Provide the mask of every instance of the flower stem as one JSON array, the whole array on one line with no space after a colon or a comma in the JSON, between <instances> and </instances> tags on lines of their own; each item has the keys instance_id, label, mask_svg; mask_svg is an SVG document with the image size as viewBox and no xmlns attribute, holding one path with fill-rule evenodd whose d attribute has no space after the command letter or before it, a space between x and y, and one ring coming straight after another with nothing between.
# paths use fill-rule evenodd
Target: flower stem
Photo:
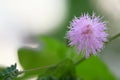
<instances>
[{"instance_id":1,"label":"flower stem","mask_svg":"<svg viewBox=\"0 0 120 80\"><path fill-rule=\"evenodd\" d=\"M36 68L25 70L19 72L19 74L25 73L28 72L36 71L44 69L48 69L49 68L57 66L55 65L51 65L47 66L39 67Z\"/></svg>"},{"instance_id":2,"label":"flower stem","mask_svg":"<svg viewBox=\"0 0 120 80\"><path fill-rule=\"evenodd\" d=\"M120 37L120 33L119 33L114 36L110 38L109 39L107 43L107 44L112 41L119 37Z\"/></svg>"},{"instance_id":3,"label":"flower stem","mask_svg":"<svg viewBox=\"0 0 120 80\"><path fill-rule=\"evenodd\" d=\"M84 57L82 58L75 63L75 65L77 65L86 60L86 58Z\"/></svg>"}]
</instances>

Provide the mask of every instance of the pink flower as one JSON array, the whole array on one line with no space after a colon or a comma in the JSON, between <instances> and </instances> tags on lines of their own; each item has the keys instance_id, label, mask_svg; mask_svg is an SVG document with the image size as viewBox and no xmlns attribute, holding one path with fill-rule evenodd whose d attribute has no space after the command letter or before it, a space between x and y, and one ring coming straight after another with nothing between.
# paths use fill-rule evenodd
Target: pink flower
<instances>
[{"instance_id":1,"label":"pink flower","mask_svg":"<svg viewBox=\"0 0 120 80\"><path fill-rule=\"evenodd\" d=\"M103 49L104 42L107 41L107 35L109 35L105 32L106 28L107 30L105 22L102 22L100 18L95 16L94 13L92 17L87 14L85 15L83 15L79 18L74 17L76 18L72 20L74 21L71 22L70 29L67 33L67 38L68 38L70 42L69 45L72 46L76 46L76 48L77 48L79 52L85 52L85 55L87 59L90 55L91 54L96 54L96 53L101 51L101 49Z\"/></svg>"}]
</instances>

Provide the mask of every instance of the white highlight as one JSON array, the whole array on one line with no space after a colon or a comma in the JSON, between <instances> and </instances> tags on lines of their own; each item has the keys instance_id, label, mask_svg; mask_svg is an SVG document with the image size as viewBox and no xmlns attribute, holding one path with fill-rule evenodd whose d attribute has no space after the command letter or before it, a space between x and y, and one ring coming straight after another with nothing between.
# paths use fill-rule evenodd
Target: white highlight
<instances>
[{"instance_id":1,"label":"white highlight","mask_svg":"<svg viewBox=\"0 0 120 80\"><path fill-rule=\"evenodd\" d=\"M65 0L0 0L0 66L8 66L15 63L16 62L18 63L17 57L17 53L16 53L18 48L22 46L24 46L22 42L24 37L29 36L29 32L31 34L45 34L56 28L57 24L58 25L65 19L67 10L67 1ZM19 67L20 69L20 66Z\"/></svg>"}]
</instances>

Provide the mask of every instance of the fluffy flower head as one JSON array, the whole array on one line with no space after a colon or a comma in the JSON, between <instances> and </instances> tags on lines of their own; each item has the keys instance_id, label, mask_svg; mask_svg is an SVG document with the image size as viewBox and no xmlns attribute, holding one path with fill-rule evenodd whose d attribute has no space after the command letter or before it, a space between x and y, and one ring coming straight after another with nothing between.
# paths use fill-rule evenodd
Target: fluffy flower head
<instances>
[{"instance_id":1,"label":"fluffy flower head","mask_svg":"<svg viewBox=\"0 0 120 80\"><path fill-rule=\"evenodd\" d=\"M96 17L94 13L92 16L89 16L87 13L86 15L82 15L80 18L76 18L76 16L71 23L70 28L70 29L67 33L67 38L68 38L70 42L69 45L72 46L76 46L76 48L77 48L79 52L85 52L86 59L88 57L89 57L90 54L97 54L95 53L100 52L103 47L105 41L107 41L107 33L105 32L106 28L107 30L105 22L102 22L100 18L101 17Z\"/></svg>"}]
</instances>

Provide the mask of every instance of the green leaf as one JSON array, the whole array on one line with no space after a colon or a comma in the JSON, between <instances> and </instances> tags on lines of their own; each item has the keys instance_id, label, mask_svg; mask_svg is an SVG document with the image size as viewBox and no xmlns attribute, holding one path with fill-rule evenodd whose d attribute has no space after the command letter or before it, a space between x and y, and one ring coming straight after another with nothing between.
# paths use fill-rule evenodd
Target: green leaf
<instances>
[{"instance_id":1,"label":"green leaf","mask_svg":"<svg viewBox=\"0 0 120 80\"><path fill-rule=\"evenodd\" d=\"M104 62L99 59L98 57L92 56L90 58L84 61L78 65L76 70L78 77L79 75L82 79L83 77L83 80L116 80L116 78L112 75L114 74L111 74L110 70L108 68L104 63Z\"/></svg>"},{"instance_id":2,"label":"green leaf","mask_svg":"<svg viewBox=\"0 0 120 80\"><path fill-rule=\"evenodd\" d=\"M71 59L67 59L61 62L56 66L48 69L44 74L39 76L38 80L76 80L75 71L75 66L73 62L74 61L69 60Z\"/></svg>"},{"instance_id":3,"label":"green leaf","mask_svg":"<svg viewBox=\"0 0 120 80\"><path fill-rule=\"evenodd\" d=\"M51 65L55 64L59 62L64 59L65 59L66 55L67 47L63 44L65 43L60 42L60 41L53 38L47 37L40 37L39 39L38 37L40 44L41 42L40 47L42 47L35 50L33 49L23 48L18 51L19 59L20 62L23 68L26 70L39 67ZM27 73L26 73L28 76L35 75L39 73L40 73L44 72L41 70L39 71L35 71Z\"/></svg>"},{"instance_id":4,"label":"green leaf","mask_svg":"<svg viewBox=\"0 0 120 80\"><path fill-rule=\"evenodd\" d=\"M76 63L77 58L74 58L76 53L75 49L69 48L66 47L64 43L60 42L60 41L53 38L47 37L43 37L39 38L39 40L42 44L39 45L43 48L42 49L38 49L38 50L24 48L19 50L19 59L21 64L25 70L31 69L34 68L46 66L56 64L62 60L69 56L69 58L73 59ZM115 78L111 73L107 67L104 63L104 62L99 59L100 58L94 57L90 57L90 58L84 61L79 65L78 65L76 69L77 73L77 77L80 77L80 79L89 80L115 80ZM25 73L25 74L24 78L30 77L36 75L41 74L46 70L37 70L39 71L34 71ZM42 77L43 79L44 80L44 78L48 78L46 80L50 77L54 78L53 76L49 76L49 74L47 77L43 75ZM65 69L61 69L61 71L65 71L66 69L66 68L69 68L69 66L67 67L66 66ZM60 75L58 74L54 76ZM23 78L21 78L22 80L23 80ZM58 71L59 73L59 68ZM54 69L53 71L55 72ZM80 57L81 59L81 56Z\"/></svg>"}]
</instances>

